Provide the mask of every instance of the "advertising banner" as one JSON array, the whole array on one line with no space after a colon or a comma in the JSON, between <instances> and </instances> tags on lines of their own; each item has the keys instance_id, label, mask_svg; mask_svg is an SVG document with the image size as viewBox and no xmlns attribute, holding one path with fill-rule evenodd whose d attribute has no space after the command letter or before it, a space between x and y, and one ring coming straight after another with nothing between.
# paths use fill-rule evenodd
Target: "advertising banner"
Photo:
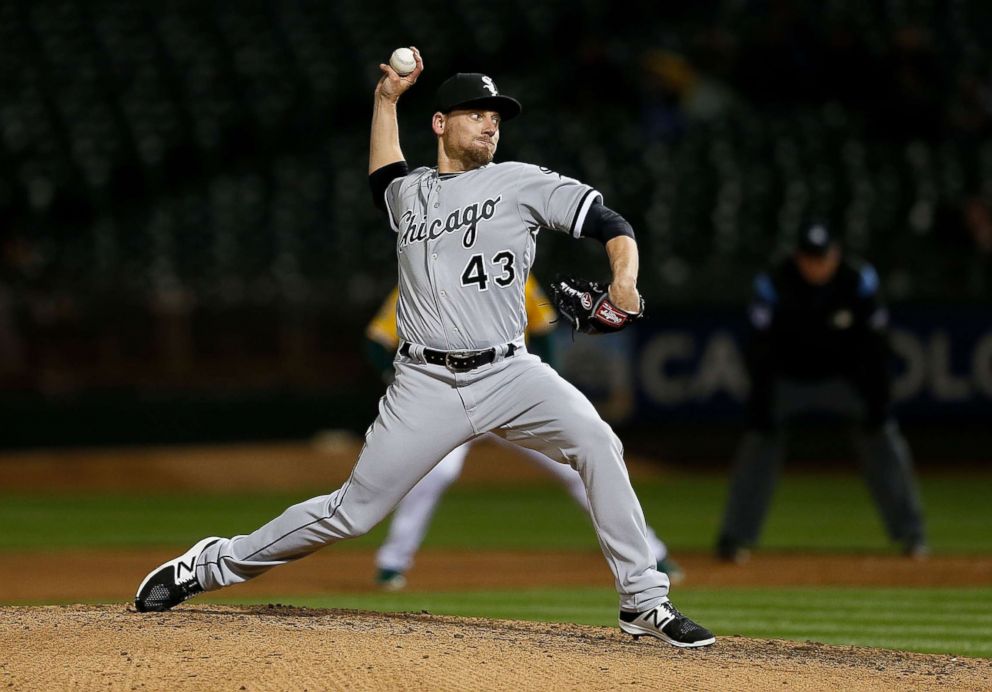
<instances>
[{"instance_id":1,"label":"advertising banner","mask_svg":"<svg viewBox=\"0 0 992 692\"><path fill-rule=\"evenodd\" d=\"M710 309L687 312L656 313L634 328L612 336L592 337L561 330L556 334L557 365L561 373L589 396L607 419L617 422L649 422L653 420L732 420L739 417L750 386L742 357L746 323L743 310ZM902 306L892 308L893 391L898 417L909 420L946 421L959 420L992 422L992 308L978 307L935 308Z\"/></svg>"}]
</instances>

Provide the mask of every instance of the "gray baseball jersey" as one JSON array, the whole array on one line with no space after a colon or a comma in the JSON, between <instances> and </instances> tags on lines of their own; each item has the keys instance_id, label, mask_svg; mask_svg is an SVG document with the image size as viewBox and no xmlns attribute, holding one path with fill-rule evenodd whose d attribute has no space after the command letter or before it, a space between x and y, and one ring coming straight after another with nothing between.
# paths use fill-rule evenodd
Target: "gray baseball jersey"
<instances>
[{"instance_id":1,"label":"gray baseball jersey","mask_svg":"<svg viewBox=\"0 0 992 692\"><path fill-rule=\"evenodd\" d=\"M615 579L621 607L633 613L652 609L668 597L669 577L658 570L648 540L645 519L628 477L619 440L582 393L524 348L524 284L534 258L536 232L545 227L580 236L586 211L600 195L588 186L548 170L519 163L503 163L451 176L439 176L435 169L421 168L389 185L385 194L391 227L396 231L399 272L398 333L412 348L396 355L396 376L380 403L378 416L366 433L365 444L348 481L333 493L301 502L250 534L216 541L201 552L196 562L196 576L204 589L211 590L241 582L337 541L360 536L378 524L422 478L455 448L488 431L575 468L583 480L597 537ZM495 360L466 371L430 363L423 348L445 351L495 349ZM502 347L511 342L518 346L516 351Z\"/></svg>"},{"instance_id":2,"label":"gray baseball jersey","mask_svg":"<svg viewBox=\"0 0 992 692\"><path fill-rule=\"evenodd\" d=\"M439 175L435 168L422 167L390 183L385 198L391 226L397 234L397 254L399 267L398 334L403 340L440 350L479 350L516 341L522 336L526 325L524 285L534 260L537 231L545 227L579 236L587 210L601 195L588 185L546 169L518 162L491 164L461 174Z\"/></svg>"}]
</instances>

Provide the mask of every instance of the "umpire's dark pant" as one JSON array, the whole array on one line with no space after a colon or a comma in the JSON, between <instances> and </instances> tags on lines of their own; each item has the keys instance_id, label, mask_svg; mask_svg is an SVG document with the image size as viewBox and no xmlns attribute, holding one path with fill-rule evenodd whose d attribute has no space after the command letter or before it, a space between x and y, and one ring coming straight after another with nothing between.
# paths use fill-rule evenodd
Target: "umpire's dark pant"
<instances>
[{"instance_id":1,"label":"umpire's dark pant","mask_svg":"<svg viewBox=\"0 0 992 692\"><path fill-rule=\"evenodd\" d=\"M773 393L771 430L750 430L740 443L734 461L727 505L722 522L719 540L724 545L750 546L758 541L786 450L787 423L798 415L814 412L835 413L856 420L864 420L865 407L854 388L846 380L833 379L811 383L786 380L777 382ZM878 428L868 431L859 426L854 429L854 442L871 495L880 513L888 536L908 550L924 546L926 541L922 508L916 486L909 447L893 419Z\"/></svg>"}]
</instances>

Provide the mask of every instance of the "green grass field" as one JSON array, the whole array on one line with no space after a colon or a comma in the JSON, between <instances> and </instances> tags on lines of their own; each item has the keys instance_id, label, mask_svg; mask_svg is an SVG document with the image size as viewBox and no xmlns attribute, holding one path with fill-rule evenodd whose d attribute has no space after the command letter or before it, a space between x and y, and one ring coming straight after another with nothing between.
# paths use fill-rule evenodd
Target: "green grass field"
<instances>
[{"instance_id":1,"label":"green grass field","mask_svg":"<svg viewBox=\"0 0 992 692\"><path fill-rule=\"evenodd\" d=\"M308 494L213 495L195 494L124 495L0 495L0 550L28 550L53 548L183 546L203 534L230 535L251 530ZM595 549L597 545L587 519L567 495L555 486L505 487L456 486L443 498L424 546L466 549ZM864 485L854 476L801 475L785 477L771 509L762 544L765 548L828 551L885 551L890 549ZM725 480L722 476L680 475L637 484L637 491L648 520L674 550L708 550L712 546L725 494ZM920 481L934 552L992 554L992 474L927 476ZM368 535L335 548L376 546L386 530L382 524Z\"/></svg>"},{"instance_id":2,"label":"green grass field","mask_svg":"<svg viewBox=\"0 0 992 692\"><path fill-rule=\"evenodd\" d=\"M854 644L992 658L992 588L916 589L873 588L717 589L692 588L691 583L677 589L676 604L721 634ZM184 547L202 535L234 535L254 528L306 494L234 495L153 495L53 496L0 494L0 551L100 547ZM560 489L550 486L487 488L455 485L442 502L425 546L457 549L596 550L596 542L586 518ZM892 552L862 483L855 477L826 475L787 475L772 507L763 543L765 548L845 552ZM304 606L419 611L443 614L614 625L616 596L608 589L512 590L508 591L340 595L279 600ZM922 489L935 554L992 554L992 474L924 475ZM725 479L719 476L680 475L636 485L647 517L675 552L710 550L725 492ZM333 549L373 548L382 539L384 525L369 535ZM246 602L242 599L211 598L220 602Z\"/></svg>"}]
</instances>

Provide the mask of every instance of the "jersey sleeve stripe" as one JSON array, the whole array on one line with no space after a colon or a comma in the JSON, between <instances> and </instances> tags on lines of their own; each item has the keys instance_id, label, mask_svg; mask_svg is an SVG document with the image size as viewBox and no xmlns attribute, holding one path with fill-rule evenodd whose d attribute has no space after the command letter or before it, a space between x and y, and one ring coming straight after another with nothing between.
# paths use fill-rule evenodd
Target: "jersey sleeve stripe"
<instances>
[{"instance_id":1,"label":"jersey sleeve stripe","mask_svg":"<svg viewBox=\"0 0 992 692\"><path fill-rule=\"evenodd\" d=\"M570 229L570 234L576 238L580 237L583 224L589 209L593 203L598 199L602 199L601 193L594 189L590 189L586 193L579 204Z\"/></svg>"}]
</instances>

